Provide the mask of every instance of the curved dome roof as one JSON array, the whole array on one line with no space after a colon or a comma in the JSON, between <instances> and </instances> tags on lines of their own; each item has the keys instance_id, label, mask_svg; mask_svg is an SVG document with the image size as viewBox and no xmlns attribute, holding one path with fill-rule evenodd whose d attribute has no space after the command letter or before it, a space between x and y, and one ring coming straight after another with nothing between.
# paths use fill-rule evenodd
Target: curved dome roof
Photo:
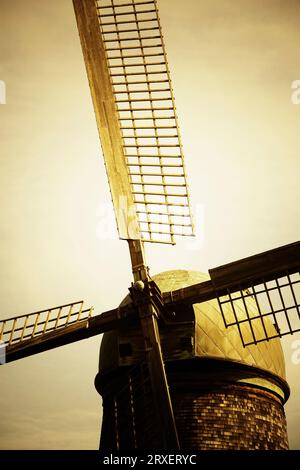
<instances>
[{"instance_id":1,"label":"curved dome roof","mask_svg":"<svg viewBox=\"0 0 300 470\"><path fill-rule=\"evenodd\" d=\"M285 380L285 366L284 357L280 341L279 339L274 339L268 342L263 342L253 345L243 347L238 330L236 326L232 326L226 329L220 311L217 300L212 300L198 304L194 304L195 320L195 355L198 357L205 357L237 362L262 369L274 374ZM209 279L209 275L193 271L181 270L162 272L152 277L162 292L167 292L205 281ZM105 370L108 365L108 357L110 357L109 363L117 353L116 332L105 333L101 346L100 355L100 370ZM255 333L259 335L259 331L262 327L261 323L258 319L255 325ZM269 320L265 318L265 323L268 329L274 328ZM130 299L128 295L121 304L128 302ZM242 310L242 305L236 308Z\"/></svg>"}]
</instances>

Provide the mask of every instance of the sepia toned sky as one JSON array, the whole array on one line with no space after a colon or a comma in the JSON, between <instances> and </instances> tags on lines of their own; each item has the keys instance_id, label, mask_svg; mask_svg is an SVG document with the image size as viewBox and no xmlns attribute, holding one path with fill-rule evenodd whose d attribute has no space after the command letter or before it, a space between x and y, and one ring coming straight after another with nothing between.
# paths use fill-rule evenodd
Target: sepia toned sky
<instances>
[{"instance_id":1,"label":"sepia toned sky","mask_svg":"<svg viewBox=\"0 0 300 470\"><path fill-rule=\"evenodd\" d=\"M147 246L148 260L152 274L170 269L189 269L201 271L298 240L300 231L300 141L299 137L300 105L292 104L292 82L300 79L300 1L294 0L158 0L173 81L197 230L196 241L180 241L177 246ZM103 237L110 211L110 197L71 0L0 0L0 79L7 84L6 104L0 106L0 319L82 299L94 306L96 313L115 307L125 295L131 279L128 249L125 242L118 240L114 229L111 237ZM0 367L0 449L98 449L102 404L93 384L97 368L100 339L94 338ZM293 449L300 449L300 366L291 361L294 337L283 340L291 397L286 407L290 444Z\"/></svg>"}]
</instances>

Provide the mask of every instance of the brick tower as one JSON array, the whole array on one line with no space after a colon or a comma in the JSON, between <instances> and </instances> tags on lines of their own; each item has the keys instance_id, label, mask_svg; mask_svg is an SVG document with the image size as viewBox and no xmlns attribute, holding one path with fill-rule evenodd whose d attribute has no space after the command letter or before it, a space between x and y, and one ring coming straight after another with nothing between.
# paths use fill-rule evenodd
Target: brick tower
<instances>
[{"instance_id":1,"label":"brick tower","mask_svg":"<svg viewBox=\"0 0 300 470\"><path fill-rule=\"evenodd\" d=\"M216 449L249 450L288 450L288 443L286 421L283 407L289 396L289 388L285 379L285 365L280 341L276 339L243 348L236 326L225 329L217 302L214 300L195 305L181 320L180 311L172 325L160 325L160 333L163 353L181 449L208 450ZM123 331L115 331L105 334L101 343L99 371L95 380L96 387L103 399L103 417L100 448L104 450L141 448L152 449L160 447L159 427L156 423L146 365L142 363L143 341L136 328L132 326ZM181 270L162 273L153 278L162 292L170 291L207 280L207 276L201 273ZM255 329L263 328L256 322ZM123 303L131 302L128 296Z\"/></svg>"}]
</instances>

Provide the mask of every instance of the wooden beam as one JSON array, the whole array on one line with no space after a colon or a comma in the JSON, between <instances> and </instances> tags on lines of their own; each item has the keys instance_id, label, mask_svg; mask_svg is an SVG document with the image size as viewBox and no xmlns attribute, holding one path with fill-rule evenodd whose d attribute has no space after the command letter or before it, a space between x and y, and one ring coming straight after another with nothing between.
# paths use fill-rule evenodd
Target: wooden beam
<instances>
[{"instance_id":1,"label":"wooden beam","mask_svg":"<svg viewBox=\"0 0 300 470\"><path fill-rule=\"evenodd\" d=\"M257 285L263 280L266 282L286 275L287 271L291 274L300 270L300 242L297 242L287 245L271 250L234 262L209 270L210 275L213 285L217 291L229 288L232 290L234 287L243 288L251 287L251 285Z\"/></svg>"},{"instance_id":2,"label":"wooden beam","mask_svg":"<svg viewBox=\"0 0 300 470\"><path fill-rule=\"evenodd\" d=\"M164 293L162 295L165 307L169 310L180 308L184 305L190 305L195 303L199 303L204 302L216 298L216 292L213 285L211 281L206 281L201 283L190 286L173 291Z\"/></svg>"},{"instance_id":3,"label":"wooden beam","mask_svg":"<svg viewBox=\"0 0 300 470\"><path fill-rule=\"evenodd\" d=\"M103 43L97 12L95 0L73 0L78 29L95 112L99 135L101 141L105 164L113 202L119 235L123 239L140 239L140 234L136 212L122 145L122 139L112 86L106 61L105 50Z\"/></svg>"},{"instance_id":4,"label":"wooden beam","mask_svg":"<svg viewBox=\"0 0 300 470\"><path fill-rule=\"evenodd\" d=\"M144 243L140 240L128 240L128 245L129 249L132 268L133 277L135 282L140 281L147 281L149 277L149 270L147 266L144 247Z\"/></svg>"}]
</instances>

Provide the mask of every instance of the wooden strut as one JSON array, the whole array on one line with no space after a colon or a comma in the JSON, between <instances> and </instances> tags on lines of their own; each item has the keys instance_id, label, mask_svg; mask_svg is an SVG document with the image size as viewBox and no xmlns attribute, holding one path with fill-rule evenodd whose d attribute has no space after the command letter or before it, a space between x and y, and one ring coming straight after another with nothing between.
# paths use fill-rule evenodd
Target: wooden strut
<instances>
[{"instance_id":1,"label":"wooden strut","mask_svg":"<svg viewBox=\"0 0 300 470\"><path fill-rule=\"evenodd\" d=\"M135 296L135 285L140 286L134 283L132 291L133 295L137 301L141 327L144 340L146 355L152 386L154 399L157 412L162 425L162 430L165 430L164 434L164 445L165 449L172 449L176 450L180 448L170 394L163 360L157 318L157 313L150 299L149 286L149 273L145 258L144 245L141 240L128 240L132 266L133 275L135 283L141 281L145 284L143 293L137 291Z\"/></svg>"}]
</instances>

